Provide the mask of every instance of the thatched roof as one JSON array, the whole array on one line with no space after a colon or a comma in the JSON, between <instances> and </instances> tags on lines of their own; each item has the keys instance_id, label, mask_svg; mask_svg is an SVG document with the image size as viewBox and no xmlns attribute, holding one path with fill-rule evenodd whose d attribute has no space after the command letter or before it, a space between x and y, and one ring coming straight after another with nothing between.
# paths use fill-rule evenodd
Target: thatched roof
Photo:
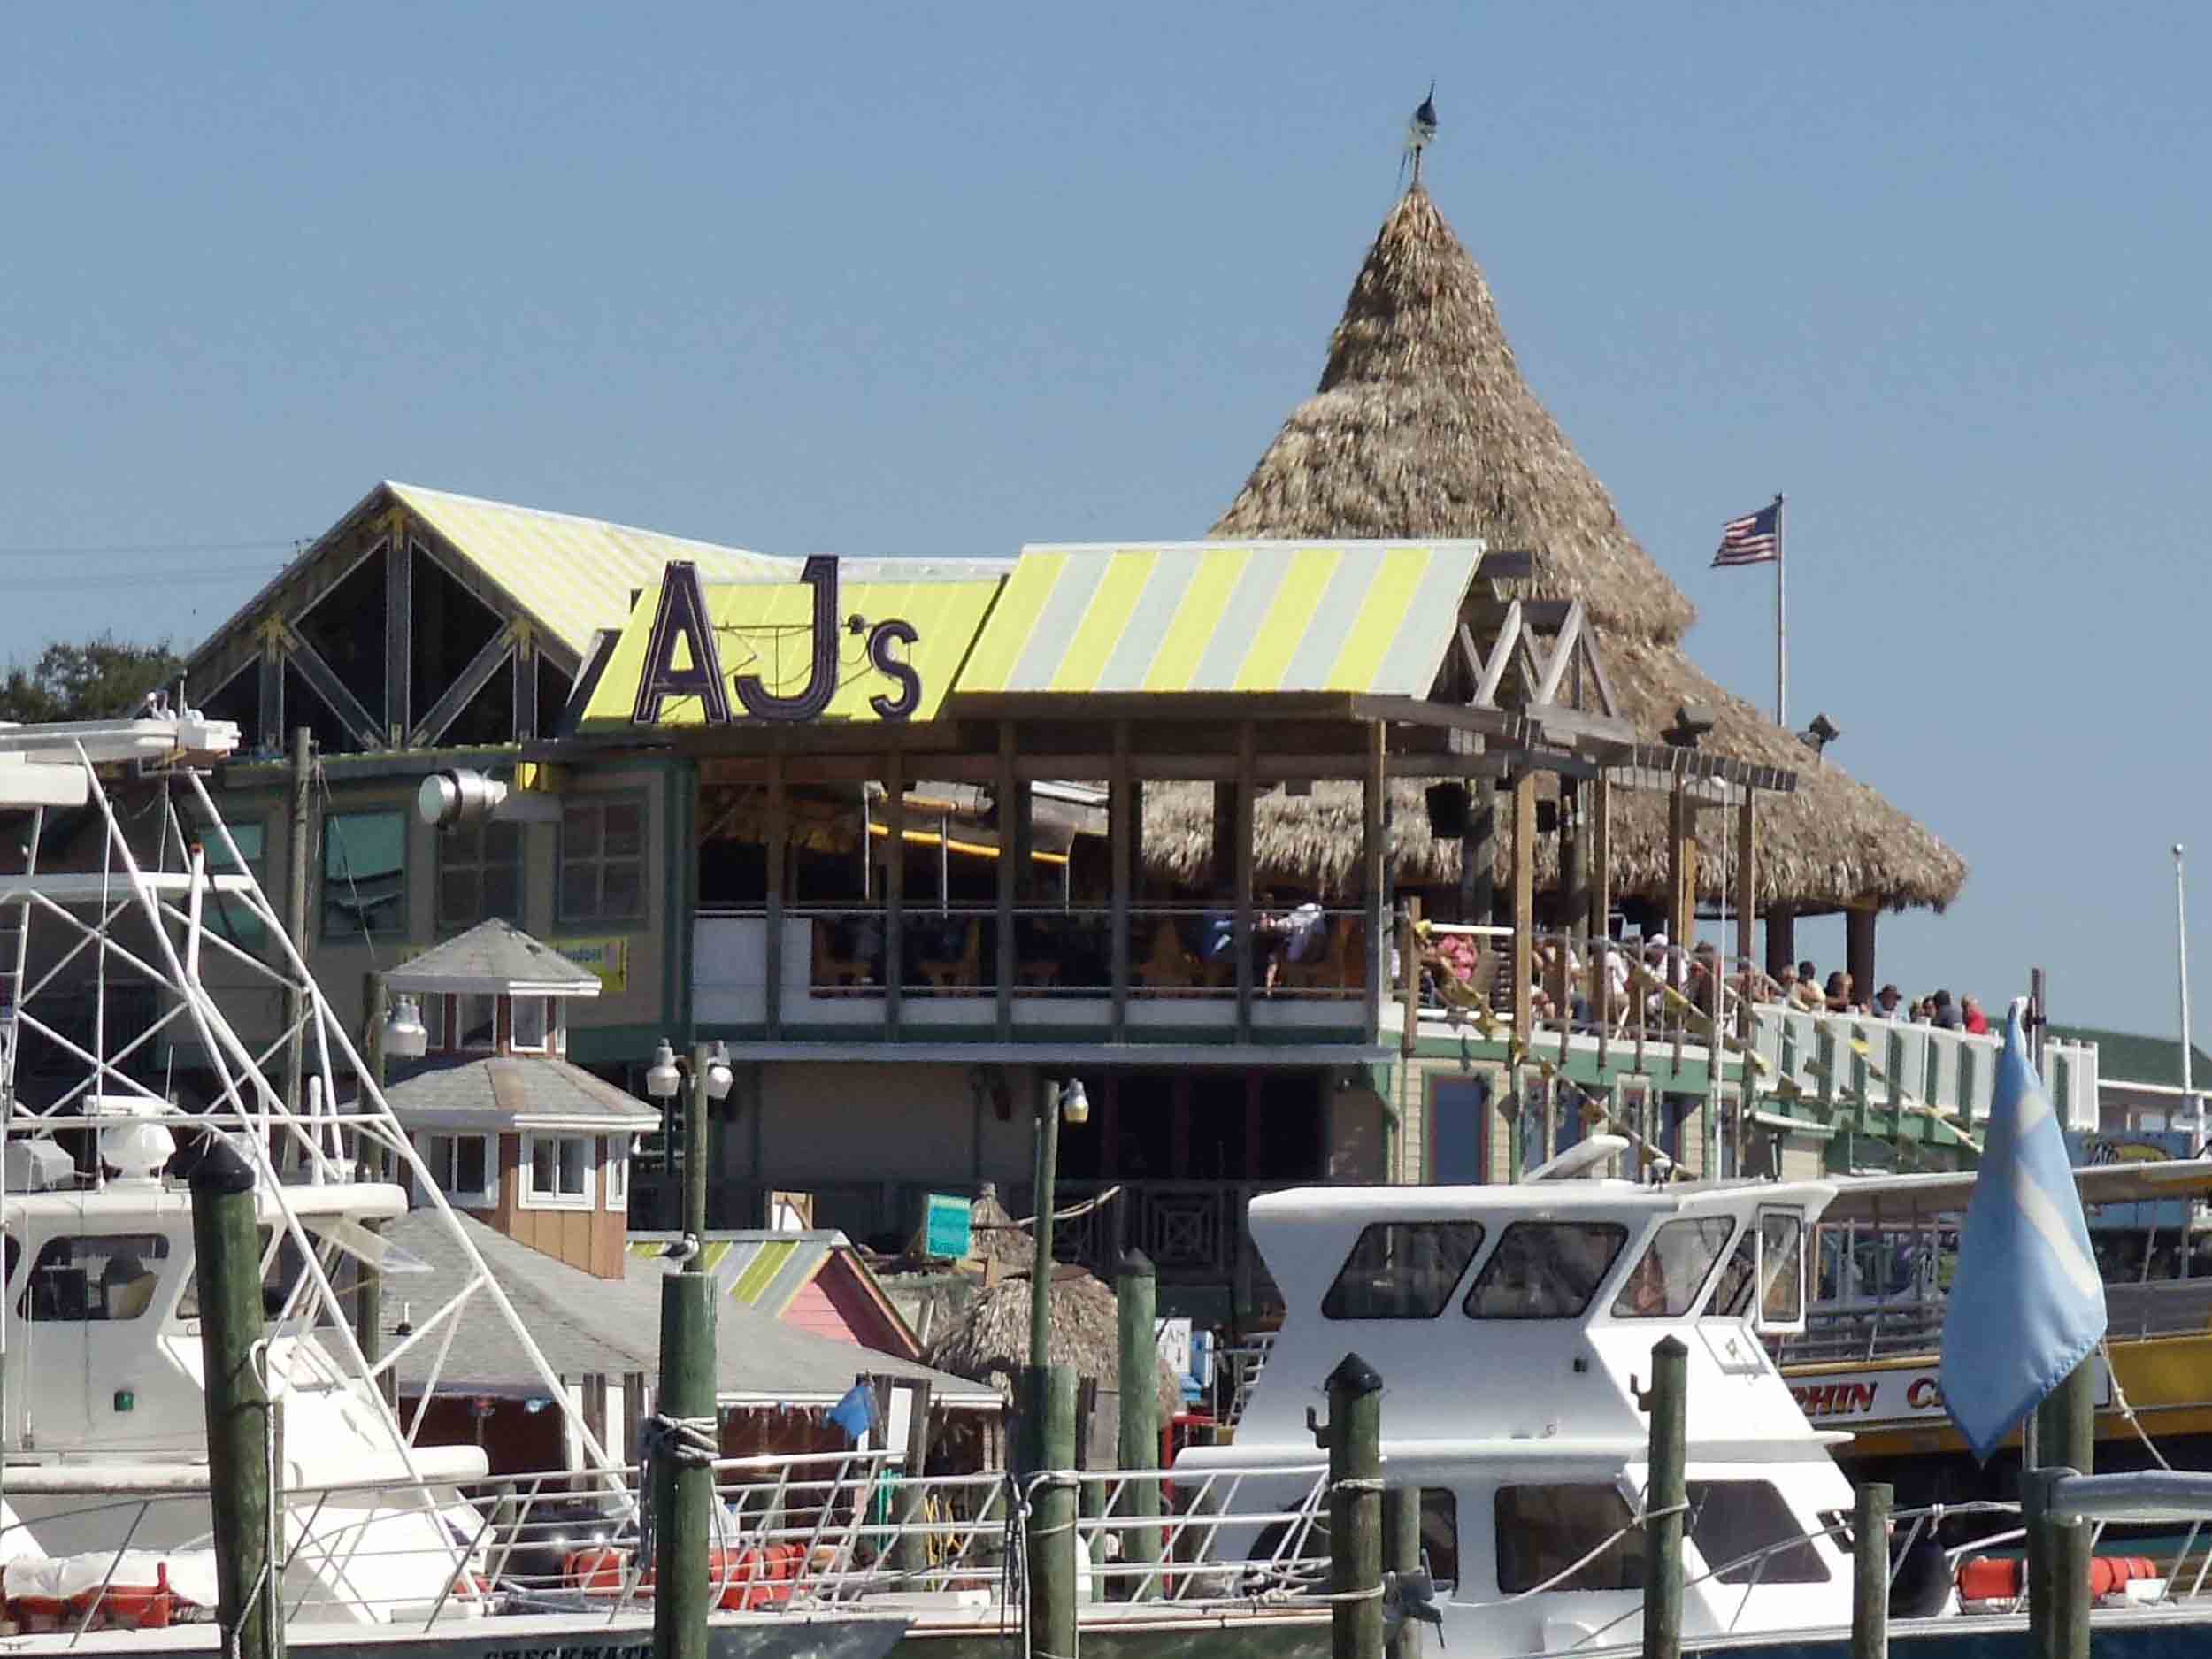
<instances>
[{"instance_id":1,"label":"thatched roof","mask_svg":"<svg viewBox=\"0 0 2212 1659\"><path fill-rule=\"evenodd\" d=\"M1031 1278L1025 1271L980 1289L952 1325L931 1343L926 1358L930 1365L976 1381L991 1383L1011 1402L1021 1370L1030 1362ZM1118 1310L1114 1290L1080 1267L1059 1266L1054 1271L1050 1292L1047 1363L1071 1366L1079 1377L1095 1378L1101 1391L1118 1394L1119 1388ZM1180 1385L1163 1360L1156 1379L1163 1415L1181 1409Z\"/></svg>"},{"instance_id":2,"label":"thatched roof","mask_svg":"<svg viewBox=\"0 0 2212 1659\"><path fill-rule=\"evenodd\" d=\"M1813 911L1853 903L1943 906L1964 881L1964 863L1932 833L1798 743L1747 703L1719 689L1679 649L1695 610L1622 524L1612 500L1524 380L1483 273L1418 185L1394 208L1356 279L1317 392L1293 412L1212 534L1234 538L1467 536L1534 555L1533 595L1584 600L1624 715L1655 738L1682 703L1710 703L1718 719L1707 748L1800 772L1797 795L1763 801L1762 902ZM1263 877L1342 891L1356 879L1359 812L1356 790L1342 785L1263 801L1256 844ZM1210 860L1211 790L1156 786L1148 794L1144 843L1155 870L1201 881ZM1656 898L1665 887L1664 800L1637 793L1616 797L1615 888ZM1457 879L1459 847L1430 838L1417 783L1397 785L1391 842L1400 880L1445 883ZM1719 892L1718 856L1702 861L1707 891Z\"/></svg>"}]
</instances>

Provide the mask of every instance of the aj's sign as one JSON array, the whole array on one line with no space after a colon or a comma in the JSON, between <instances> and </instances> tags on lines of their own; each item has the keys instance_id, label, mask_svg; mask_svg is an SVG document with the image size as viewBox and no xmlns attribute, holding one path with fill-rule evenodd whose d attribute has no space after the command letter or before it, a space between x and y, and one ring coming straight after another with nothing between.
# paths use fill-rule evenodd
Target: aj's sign
<instances>
[{"instance_id":1,"label":"aj's sign","mask_svg":"<svg viewBox=\"0 0 2212 1659\"><path fill-rule=\"evenodd\" d=\"M839 620L839 560L832 555L807 557L799 580L811 593L810 657L807 680L797 692L787 695L772 690L754 673L726 679L695 565L686 560L668 564L644 656L632 718L638 725L657 724L664 699L696 697L706 725L731 724L730 693L749 718L797 722L817 719L826 710L838 688L840 632L864 638L866 663L898 687L894 695L872 695L869 706L884 720L906 720L921 703L921 679L911 663L893 653L894 643L911 648L919 636L911 623L894 618L870 623L857 615ZM678 643L685 646L689 666L675 666Z\"/></svg>"}]
</instances>

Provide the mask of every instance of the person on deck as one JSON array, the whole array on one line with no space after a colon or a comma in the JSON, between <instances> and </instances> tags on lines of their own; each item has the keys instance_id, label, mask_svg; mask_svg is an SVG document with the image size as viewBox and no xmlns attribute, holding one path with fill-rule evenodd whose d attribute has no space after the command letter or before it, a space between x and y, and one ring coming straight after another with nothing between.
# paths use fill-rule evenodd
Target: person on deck
<instances>
[{"instance_id":1,"label":"person on deck","mask_svg":"<svg viewBox=\"0 0 2212 1659\"><path fill-rule=\"evenodd\" d=\"M1883 986L1876 995L1874 1001L1875 1011L1882 1018L1895 1020L1898 1017L1898 1010L1902 998L1899 988L1893 982Z\"/></svg>"},{"instance_id":2,"label":"person on deck","mask_svg":"<svg viewBox=\"0 0 2212 1659\"><path fill-rule=\"evenodd\" d=\"M1938 1029L1955 1030L1959 1029L1961 1021L1950 992L1944 988L1939 988L1930 1000L1930 1023Z\"/></svg>"},{"instance_id":3,"label":"person on deck","mask_svg":"<svg viewBox=\"0 0 2212 1659\"><path fill-rule=\"evenodd\" d=\"M1809 959L1800 962L1796 970L1796 979L1791 992L1792 1006L1806 1011L1819 1011L1824 1007L1824 997L1815 964Z\"/></svg>"},{"instance_id":4,"label":"person on deck","mask_svg":"<svg viewBox=\"0 0 2212 1659\"><path fill-rule=\"evenodd\" d=\"M1989 1021L1977 997L1970 994L1962 998L1962 1027L1969 1034L1987 1034L1990 1029Z\"/></svg>"}]
</instances>

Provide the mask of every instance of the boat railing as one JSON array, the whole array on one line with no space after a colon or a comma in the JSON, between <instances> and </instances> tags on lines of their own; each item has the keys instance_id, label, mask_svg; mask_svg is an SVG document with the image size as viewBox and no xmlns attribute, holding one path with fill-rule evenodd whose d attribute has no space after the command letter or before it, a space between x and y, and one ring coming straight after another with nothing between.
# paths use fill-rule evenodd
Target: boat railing
<instances>
[{"instance_id":1,"label":"boat railing","mask_svg":"<svg viewBox=\"0 0 2212 1659\"><path fill-rule=\"evenodd\" d=\"M1813 1306L1809 1312L1807 1331L1776 1342L1777 1362L1786 1365L1834 1362L1862 1362L1932 1354L1939 1346L1945 1305L1941 1298L1918 1298ZM2212 1326L2212 1279L2150 1281L2140 1284L2107 1284L2108 1341L2120 1341L2206 1333Z\"/></svg>"}]
</instances>

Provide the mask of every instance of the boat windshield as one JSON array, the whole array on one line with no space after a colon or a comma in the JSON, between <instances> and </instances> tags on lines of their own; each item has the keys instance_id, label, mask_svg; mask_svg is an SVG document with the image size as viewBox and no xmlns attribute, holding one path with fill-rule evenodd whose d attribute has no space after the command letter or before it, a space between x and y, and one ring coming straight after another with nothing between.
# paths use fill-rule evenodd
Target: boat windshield
<instances>
[{"instance_id":1,"label":"boat windshield","mask_svg":"<svg viewBox=\"0 0 2212 1659\"><path fill-rule=\"evenodd\" d=\"M1507 1226L1465 1299L1464 1312L1472 1318L1574 1318L1583 1314L1625 1242L1628 1230L1619 1224L1520 1221Z\"/></svg>"},{"instance_id":2,"label":"boat windshield","mask_svg":"<svg viewBox=\"0 0 2212 1659\"><path fill-rule=\"evenodd\" d=\"M1481 1225L1471 1222L1375 1223L1364 1228L1322 1302L1323 1317L1334 1320L1434 1317L1441 1312L1485 1235Z\"/></svg>"},{"instance_id":3,"label":"boat windshield","mask_svg":"<svg viewBox=\"0 0 2212 1659\"><path fill-rule=\"evenodd\" d=\"M1628 1276L1610 1310L1616 1317L1681 1317L1689 1311L1726 1245L1735 1224L1727 1217L1680 1217L1663 1225Z\"/></svg>"}]
</instances>

